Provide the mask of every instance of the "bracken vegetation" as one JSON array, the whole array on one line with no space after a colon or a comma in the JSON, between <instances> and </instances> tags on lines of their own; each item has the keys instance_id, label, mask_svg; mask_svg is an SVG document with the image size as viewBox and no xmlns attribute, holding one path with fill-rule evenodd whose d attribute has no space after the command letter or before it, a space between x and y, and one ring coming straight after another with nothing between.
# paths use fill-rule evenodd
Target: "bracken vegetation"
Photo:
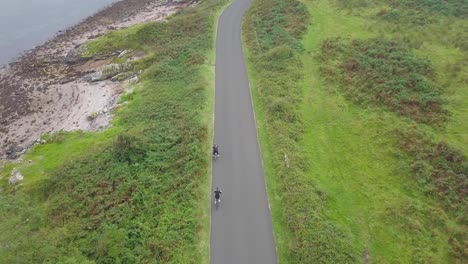
<instances>
[{"instance_id":1,"label":"bracken vegetation","mask_svg":"<svg viewBox=\"0 0 468 264\"><path fill-rule=\"evenodd\" d=\"M323 41L320 57L322 62L321 71L329 80L338 79L343 92L351 101L366 104L371 103L384 105L391 110L420 122L439 125L442 130L451 116L446 109L447 102L443 98L443 90L436 83L442 83L446 86L456 86L466 82L463 72L466 65L462 60L450 64L444 69L437 72L429 59L416 55L417 49L423 48L422 44L406 43L406 37L401 38L387 39L382 34L381 38L362 40L356 39L345 42L337 39ZM427 183L423 188L428 194L438 196L444 203L447 208L460 210L466 213L467 199L466 201L468 175L466 155L447 143L432 139L424 131L423 127L413 126L409 128L397 128L401 150L410 156L412 170L418 181ZM406 23L408 30L400 35L405 35L421 28L417 25L409 25L405 18L423 17L429 18L434 22L440 23L438 27L429 28L436 34L454 31L444 26L446 19L459 26L454 34L448 34L443 38L436 40L425 34L423 36L413 35L421 43L426 39L436 45L445 45L447 49L452 48L466 50L465 46L459 44L458 37L463 39L468 36L464 30L468 24L463 19L468 15L468 5L466 1L425 0L421 1L394 0L380 1L372 4L363 0L357 0L349 2L338 0L342 8L351 10L355 7L364 8L386 3L395 10L404 9L408 11L386 25L387 30L401 29L400 23ZM449 79L442 81L440 75L447 75ZM388 10L383 10L377 15L384 15ZM446 39L455 40L451 42Z\"/></svg>"},{"instance_id":2,"label":"bracken vegetation","mask_svg":"<svg viewBox=\"0 0 468 264\"><path fill-rule=\"evenodd\" d=\"M432 15L440 15L449 16L464 17L468 17L468 2L465 0L421 0L417 1L407 0L390 0L385 2L387 3L393 8L391 12L399 17L407 16L405 17L415 16L423 21L428 18ZM398 12L406 12L402 15L398 15Z\"/></svg>"},{"instance_id":3,"label":"bracken vegetation","mask_svg":"<svg viewBox=\"0 0 468 264\"><path fill-rule=\"evenodd\" d=\"M363 104L372 104L384 106L391 110L420 122L431 123L439 123L445 120L447 113L442 107L442 99L440 95L440 89L431 83L434 72L429 61L415 56L405 49L398 42L380 39L343 41L339 39L329 39L322 44L320 58L322 64L321 68L324 76L330 80L336 80L340 82L344 94L352 101Z\"/></svg>"},{"instance_id":4,"label":"bracken vegetation","mask_svg":"<svg viewBox=\"0 0 468 264\"><path fill-rule=\"evenodd\" d=\"M467 197L468 193L468 162L465 156L459 151L450 146L445 142L437 142L413 127L406 130L398 130L401 147L409 156L412 161L410 166L416 180L421 184L424 191L428 195L432 197L437 197L444 202L445 206L455 211L460 219L465 218L463 222L468 223L466 213L468 209Z\"/></svg>"},{"instance_id":5,"label":"bracken vegetation","mask_svg":"<svg viewBox=\"0 0 468 264\"><path fill-rule=\"evenodd\" d=\"M208 65L213 51L215 22L216 17L225 2L207 0L195 7L184 9L167 22L143 24L124 30L114 32L100 38L88 45L87 55L104 54L117 50L132 49L137 52L143 51L149 55L135 64L136 70L143 69L140 88L121 100L128 100L128 104L117 111L112 137L90 142L86 146L82 146L73 159L51 166L34 185L27 185L7 189L0 194L0 263L200 263L207 260L205 213L206 191L209 181L209 134L213 75ZM75 139L65 134L58 142L51 137L49 143L29 156L36 163L46 162L51 154L61 160L60 155L67 153L60 148L70 140L80 140L82 133Z\"/></svg>"},{"instance_id":6,"label":"bracken vegetation","mask_svg":"<svg viewBox=\"0 0 468 264\"><path fill-rule=\"evenodd\" d=\"M338 0L339 5L343 8L349 9L358 8L365 8L370 6L379 7L386 4L386 6L377 13L377 16L386 20L403 25L406 23L413 25L425 25L436 22L439 20L436 16L442 16L447 17L451 16L463 18L468 16L468 2L465 0L420 0L416 1L410 0L380 0L376 1L360 0Z\"/></svg>"},{"instance_id":7,"label":"bracken vegetation","mask_svg":"<svg viewBox=\"0 0 468 264\"><path fill-rule=\"evenodd\" d=\"M269 144L274 147L266 150L271 156L272 169L267 181L276 181L278 187L274 190L270 190L270 197L274 191L280 198L278 202L273 201L273 219L286 227L287 235L276 232L280 261L289 261L293 263L349 263L355 260L353 247L345 234L327 220L322 211L328 197L318 189L312 180L304 176L307 166L305 152L300 143L304 136L304 128L300 114L300 108L302 100L302 90L301 83L304 77L303 65L300 57L304 50L301 39L310 19L305 7L301 2L294 0L260 0L254 2L246 17L244 28L248 49L248 57L255 75L253 86L255 100L259 106L262 118L258 126L264 127ZM277 236L289 236L290 240L283 242ZM285 154L290 163L285 165Z\"/></svg>"},{"instance_id":8,"label":"bracken vegetation","mask_svg":"<svg viewBox=\"0 0 468 264\"><path fill-rule=\"evenodd\" d=\"M307 27L307 22L309 18L309 15L303 5L303 4L298 1L288 1L277 0L273 1L266 1L259 3L254 3L252 9L257 9L254 14L250 13L249 17L255 27L255 41L257 42L255 48L263 52L278 46L285 45L298 51L303 49L301 41L301 37ZM262 5L261 10L257 5Z\"/></svg>"}]
</instances>

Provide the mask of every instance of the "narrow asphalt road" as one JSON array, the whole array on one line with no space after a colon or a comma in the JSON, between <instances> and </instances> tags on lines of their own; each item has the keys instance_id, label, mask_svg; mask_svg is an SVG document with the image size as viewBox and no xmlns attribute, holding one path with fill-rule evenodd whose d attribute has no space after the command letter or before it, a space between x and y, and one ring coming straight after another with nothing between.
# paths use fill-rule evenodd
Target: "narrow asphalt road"
<instances>
[{"instance_id":1,"label":"narrow asphalt road","mask_svg":"<svg viewBox=\"0 0 468 264\"><path fill-rule=\"evenodd\" d=\"M220 158L213 165L213 188L219 186L222 191L221 202L218 212L212 206L211 225L211 264L271 264L277 262L275 246L262 166L248 80L241 42L241 24L243 15L252 0L234 0L232 4L225 10L219 19L217 37L216 64L215 128L215 141L220 147Z\"/></svg>"}]
</instances>

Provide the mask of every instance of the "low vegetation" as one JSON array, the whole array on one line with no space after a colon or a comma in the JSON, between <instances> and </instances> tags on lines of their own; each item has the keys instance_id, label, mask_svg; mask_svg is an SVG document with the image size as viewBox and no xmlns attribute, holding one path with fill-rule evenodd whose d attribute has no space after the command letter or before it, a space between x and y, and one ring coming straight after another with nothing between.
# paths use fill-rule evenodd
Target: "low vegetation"
<instances>
[{"instance_id":1,"label":"low vegetation","mask_svg":"<svg viewBox=\"0 0 468 264\"><path fill-rule=\"evenodd\" d=\"M421 187L428 196L438 198L444 203L445 207L453 210L459 219L466 223L468 219L466 213L467 208L466 199L468 192L468 161L464 155L459 151L455 149L445 142L438 142L425 133L420 132L417 128L412 127L405 130L402 129L398 130L400 147L408 156L409 160L411 160L410 167L416 180L421 184Z\"/></svg>"},{"instance_id":2,"label":"low vegetation","mask_svg":"<svg viewBox=\"0 0 468 264\"><path fill-rule=\"evenodd\" d=\"M248 56L248 64L270 199L272 203L273 224L281 263L463 263L467 261L468 238L466 234L467 186L468 125L466 121L468 96L466 85L466 8L464 1L346 0L256 0L244 22L244 33ZM285 17L297 21L292 26Z\"/></svg>"},{"instance_id":3,"label":"low vegetation","mask_svg":"<svg viewBox=\"0 0 468 264\"><path fill-rule=\"evenodd\" d=\"M313 263L320 262L347 263L355 260L353 247L346 235L329 221L322 212L328 196L317 188L313 180L306 177L305 172L308 166L304 148L300 144L304 136L304 125L301 117L300 108L302 101L302 89L301 84L305 74L301 56L304 52L301 39L310 19L304 4L295 0L260 0L254 2L247 15L244 26L250 71L254 77L252 85L257 114L260 118L258 122L260 129L262 152L267 152L270 158L267 162L267 183L272 201L272 210L276 241L278 245L280 261L295 263Z\"/></svg>"},{"instance_id":4,"label":"low vegetation","mask_svg":"<svg viewBox=\"0 0 468 264\"><path fill-rule=\"evenodd\" d=\"M121 100L127 100L126 105L115 111L114 127L102 133L94 134L79 132L50 137L50 143L34 148L24 159L32 162L20 165L26 179L23 185L5 188L0 196L0 263L200 263L208 261L208 246L209 166L210 130L212 121L213 73L212 68L215 26L217 14L226 2L206 0L192 8L187 8L170 18L167 22L149 23L110 33L89 44L86 55L104 54L126 49L147 53L146 57L135 64L136 70L144 70L138 90ZM14 164L8 164L3 173L7 174Z\"/></svg>"},{"instance_id":5,"label":"low vegetation","mask_svg":"<svg viewBox=\"0 0 468 264\"><path fill-rule=\"evenodd\" d=\"M320 56L322 75L332 81L338 81L345 96L354 102L366 105L371 104L383 106L402 115L423 123L440 123L446 119L447 112L442 107L443 101L440 94L440 89L432 83L434 72L429 60L416 56L404 48L397 42L378 39L344 41L339 39L328 39L322 43Z\"/></svg>"}]
</instances>

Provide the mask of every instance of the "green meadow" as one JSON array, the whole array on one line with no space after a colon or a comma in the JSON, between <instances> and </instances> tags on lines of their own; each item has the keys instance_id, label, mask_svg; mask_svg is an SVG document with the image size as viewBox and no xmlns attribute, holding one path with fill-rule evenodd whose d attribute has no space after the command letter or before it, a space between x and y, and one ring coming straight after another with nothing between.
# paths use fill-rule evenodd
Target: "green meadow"
<instances>
[{"instance_id":1,"label":"green meadow","mask_svg":"<svg viewBox=\"0 0 468 264\"><path fill-rule=\"evenodd\" d=\"M247 48L249 71L273 217L274 231L281 263L463 263L467 261L467 214L468 166L467 161L468 131L466 118L468 109L466 53L466 4L461 1L421 1L391 0L385 1L345 0L256 0L244 22L244 41Z\"/></svg>"}]
</instances>

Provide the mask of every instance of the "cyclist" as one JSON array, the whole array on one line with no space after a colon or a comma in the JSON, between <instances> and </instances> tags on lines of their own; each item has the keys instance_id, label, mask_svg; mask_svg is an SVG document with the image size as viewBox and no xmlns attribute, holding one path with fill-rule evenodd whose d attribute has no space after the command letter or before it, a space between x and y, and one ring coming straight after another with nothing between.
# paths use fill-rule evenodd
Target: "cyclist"
<instances>
[{"instance_id":1,"label":"cyclist","mask_svg":"<svg viewBox=\"0 0 468 264\"><path fill-rule=\"evenodd\" d=\"M215 195L215 204L218 203L220 203L220 198L222 191L218 188L220 187L216 187L216 190L214 191Z\"/></svg>"},{"instance_id":2,"label":"cyclist","mask_svg":"<svg viewBox=\"0 0 468 264\"><path fill-rule=\"evenodd\" d=\"M213 144L213 156L218 157L219 155L219 146L215 144Z\"/></svg>"}]
</instances>

